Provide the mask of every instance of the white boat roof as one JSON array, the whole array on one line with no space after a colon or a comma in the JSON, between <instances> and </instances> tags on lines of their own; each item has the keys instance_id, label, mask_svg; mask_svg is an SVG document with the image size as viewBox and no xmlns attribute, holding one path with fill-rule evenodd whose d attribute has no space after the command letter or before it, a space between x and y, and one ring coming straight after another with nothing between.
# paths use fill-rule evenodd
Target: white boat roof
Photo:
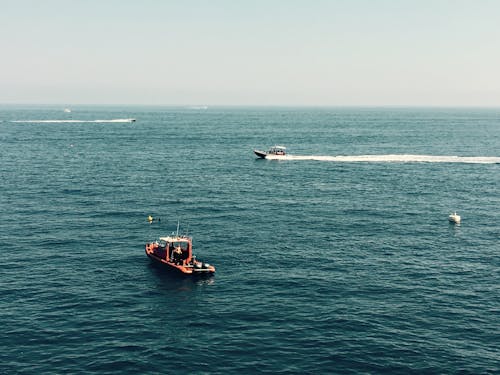
<instances>
[{"instance_id":1,"label":"white boat roof","mask_svg":"<svg viewBox=\"0 0 500 375\"><path fill-rule=\"evenodd\" d=\"M171 243L174 242L189 242L190 240L191 239L185 236L175 235L173 236L159 237L160 240Z\"/></svg>"},{"instance_id":2,"label":"white boat roof","mask_svg":"<svg viewBox=\"0 0 500 375\"><path fill-rule=\"evenodd\" d=\"M286 149L286 147L284 146L276 145L271 148L282 149Z\"/></svg>"}]
</instances>

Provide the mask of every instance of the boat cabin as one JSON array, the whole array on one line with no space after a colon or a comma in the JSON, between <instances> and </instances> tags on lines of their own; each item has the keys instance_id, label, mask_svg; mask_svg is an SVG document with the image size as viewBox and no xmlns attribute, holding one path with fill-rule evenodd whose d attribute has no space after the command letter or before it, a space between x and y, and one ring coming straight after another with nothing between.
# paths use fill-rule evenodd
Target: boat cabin
<instances>
[{"instance_id":1,"label":"boat cabin","mask_svg":"<svg viewBox=\"0 0 500 375\"><path fill-rule=\"evenodd\" d=\"M269 151L268 150L268 154L279 155L286 155L286 147L282 146L274 145L276 146L271 147Z\"/></svg>"}]
</instances>

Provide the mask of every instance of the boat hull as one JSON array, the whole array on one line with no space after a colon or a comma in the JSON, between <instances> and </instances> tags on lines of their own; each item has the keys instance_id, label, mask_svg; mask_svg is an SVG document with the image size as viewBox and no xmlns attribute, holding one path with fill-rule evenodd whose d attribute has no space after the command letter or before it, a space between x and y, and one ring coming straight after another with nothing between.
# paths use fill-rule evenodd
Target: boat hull
<instances>
[{"instance_id":1,"label":"boat hull","mask_svg":"<svg viewBox=\"0 0 500 375\"><path fill-rule=\"evenodd\" d=\"M146 246L145 253L151 260L155 265L158 265L165 269L171 270L173 272L179 275L192 276L209 276L215 274L215 269L213 266L203 267L198 268L192 265L188 265L178 264L171 262L159 257Z\"/></svg>"},{"instance_id":2,"label":"boat hull","mask_svg":"<svg viewBox=\"0 0 500 375\"><path fill-rule=\"evenodd\" d=\"M260 158L265 159L267 155L267 153L263 151L255 150L254 151L255 155L259 157Z\"/></svg>"}]
</instances>

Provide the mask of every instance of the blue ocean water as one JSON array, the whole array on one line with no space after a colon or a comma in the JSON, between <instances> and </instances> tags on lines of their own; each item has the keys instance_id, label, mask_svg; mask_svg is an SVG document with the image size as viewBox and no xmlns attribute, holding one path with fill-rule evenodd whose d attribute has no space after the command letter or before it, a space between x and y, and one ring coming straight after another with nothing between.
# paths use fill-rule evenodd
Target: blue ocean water
<instances>
[{"instance_id":1,"label":"blue ocean water","mask_svg":"<svg viewBox=\"0 0 500 375\"><path fill-rule=\"evenodd\" d=\"M0 111L0 270L0 323L0 373L129 373L296 373L300 374L349 373L498 373L500 369L500 164L491 161L500 160L500 109L356 108L245 108L75 107L70 114L55 106L1 106ZM206 279L181 278L152 265L144 253L144 243L176 230L178 219L182 230L193 236L196 256L216 266L216 276ZM275 144L285 144L292 155L307 156L302 160L256 160L252 148L264 149ZM124 119L137 118L135 123L63 122L69 120ZM449 224L446 217L455 210L463 217L460 225ZM335 159L338 155L350 157L367 156L365 161ZM162 219L149 225L147 215ZM429 161L423 162L411 155L425 155Z\"/></svg>"}]
</instances>

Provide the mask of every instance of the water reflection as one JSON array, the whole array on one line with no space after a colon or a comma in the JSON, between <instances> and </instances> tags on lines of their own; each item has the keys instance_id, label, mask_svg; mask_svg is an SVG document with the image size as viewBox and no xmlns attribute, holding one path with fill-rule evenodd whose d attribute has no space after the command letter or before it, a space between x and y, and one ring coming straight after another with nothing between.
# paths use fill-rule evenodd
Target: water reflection
<instances>
[{"instance_id":1,"label":"water reflection","mask_svg":"<svg viewBox=\"0 0 500 375\"><path fill-rule=\"evenodd\" d=\"M160 265L151 262L148 267L152 277L158 282L157 286L162 290L172 292L170 291L183 292L190 292L202 286L215 284L215 277L212 275L190 276L177 274Z\"/></svg>"}]
</instances>

